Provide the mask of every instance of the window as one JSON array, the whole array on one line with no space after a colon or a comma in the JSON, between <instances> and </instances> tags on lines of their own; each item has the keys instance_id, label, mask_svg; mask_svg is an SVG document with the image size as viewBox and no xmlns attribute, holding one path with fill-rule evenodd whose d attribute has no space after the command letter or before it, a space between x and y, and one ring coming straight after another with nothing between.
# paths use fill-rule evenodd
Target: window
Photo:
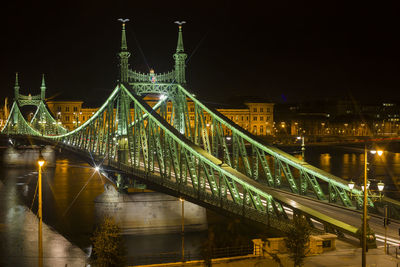
<instances>
[{"instance_id":1,"label":"window","mask_svg":"<svg viewBox=\"0 0 400 267\"><path fill-rule=\"evenodd\" d=\"M253 112L257 112L257 108L253 108Z\"/></svg>"},{"instance_id":2,"label":"window","mask_svg":"<svg viewBox=\"0 0 400 267\"><path fill-rule=\"evenodd\" d=\"M74 113L75 111L76 113L78 109L75 105L73 108Z\"/></svg>"},{"instance_id":3,"label":"window","mask_svg":"<svg viewBox=\"0 0 400 267\"><path fill-rule=\"evenodd\" d=\"M246 116L246 121L249 121L249 116Z\"/></svg>"},{"instance_id":4,"label":"window","mask_svg":"<svg viewBox=\"0 0 400 267\"><path fill-rule=\"evenodd\" d=\"M254 116L253 119L253 121L257 121L257 116Z\"/></svg>"},{"instance_id":5,"label":"window","mask_svg":"<svg viewBox=\"0 0 400 267\"><path fill-rule=\"evenodd\" d=\"M260 116L260 121L263 121L263 116Z\"/></svg>"},{"instance_id":6,"label":"window","mask_svg":"<svg viewBox=\"0 0 400 267\"><path fill-rule=\"evenodd\" d=\"M61 112L61 106L58 106L57 108L57 112Z\"/></svg>"},{"instance_id":7,"label":"window","mask_svg":"<svg viewBox=\"0 0 400 267\"><path fill-rule=\"evenodd\" d=\"M263 112L263 108L260 108L260 112Z\"/></svg>"},{"instance_id":8,"label":"window","mask_svg":"<svg viewBox=\"0 0 400 267\"><path fill-rule=\"evenodd\" d=\"M260 126L260 134L263 134L263 126Z\"/></svg>"},{"instance_id":9,"label":"window","mask_svg":"<svg viewBox=\"0 0 400 267\"><path fill-rule=\"evenodd\" d=\"M66 106L65 109L66 112L69 112L69 106Z\"/></svg>"},{"instance_id":10,"label":"window","mask_svg":"<svg viewBox=\"0 0 400 267\"><path fill-rule=\"evenodd\" d=\"M267 113L271 112L270 111L270 108L267 108Z\"/></svg>"},{"instance_id":11,"label":"window","mask_svg":"<svg viewBox=\"0 0 400 267\"><path fill-rule=\"evenodd\" d=\"M268 122L270 120L270 116L267 116L266 119Z\"/></svg>"},{"instance_id":12,"label":"window","mask_svg":"<svg viewBox=\"0 0 400 267\"><path fill-rule=\"evenodd\" d=\"M253 133L256 134L257 134L257 126L253 126Z\"/></svg>"},{"instance_id":13,"label":"window","mask_svg":"<svg viewBox=\"0 0 400 267\"><path fill-rule=\"evenodd\" d=\"M190 110L190 112L194 112L194 107L191 107Z\"/></svg>"},{"instance_id":14,"label":"window","mask_svg":"<svg viewBox=\"0 0 400 267\"><path fill-rule=\"evenodd\" d=\"M194 116L190 116L190 120L193 121L194 121Z\"/></svg>"},{"instance_id":15,"label":"window","mask_svg":"<svg viewBox=\"0 0 400 267\"><path fill-rule=\"evenodd\" d=\"M85 116L82 116L82 121L85 121Z\"/></svg>"},{"instance_id":16,"label":"window","mask_svg":"<svg viewBox=\"0 0 400 267\"><path fill-rule=\"evenodd\" d=\"M66 122L69 122L70 119L69 116L66 116L65 119Z\"/></svg>"},{"instance_id":17,"label":"window","mask_svg":"<svg viewBox=\"0 0 400 267\"><path fill-rule=\"evenodd\" d=\"M244 119L243 115L242 117L241 115L241 121L245 120Z\"/></svg>"},{"instance_id":18,"label":"window","mask_svg":"<svg viewBox=\"0 0 400 267\"><path fill-rule=\"evenodd\" d=\"M170 116L167 116L167 121L170 121Z\"/></svg>"},{"instance_id":19,"label":"window","mask_svg":"<svg viewBox=\"0 0 400 267\"><path fill-rule=\"evenodd\" d=\"M169 106L167 109L168 112L171 112L172 110L171 106L170 108Z\"/></svg>"}]
</instances>

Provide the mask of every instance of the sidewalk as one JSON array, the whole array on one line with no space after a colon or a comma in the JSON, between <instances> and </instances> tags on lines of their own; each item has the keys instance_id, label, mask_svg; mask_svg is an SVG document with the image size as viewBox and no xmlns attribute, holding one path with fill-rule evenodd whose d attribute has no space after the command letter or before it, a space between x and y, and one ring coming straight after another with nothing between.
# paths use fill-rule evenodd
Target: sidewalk
<instances>
[{"instance_id":1,"label":"sidewalk","mask_svg":"<svg viewBox=\"0 0 400 267\"><path fill-rule=\"evenodd\" d=\"M305 262L305 266L314 267L321 266L352 266L356 267L361 266L361 260L362 252L361 248L357 247L339 240L337 242L337 249L334 251L326 252L322 254L317 256L307 257ZM367 253L367 266L374 266L395 267L400 266L400 258L396 259L395 255L385 255L383 247L380 247L376 249L370 249Z\"/></svg>"},{"instance_id":2,"label":"sidewalk","mask_svg":"<svg viewBox=\"0 0 400 267\"><path fill-rule=\"evenodd\" d=\"M314 256L306 257L304 267L322 267L329 266L352 267L357 267L361 266L361 248L359 248L354 245L338 240L337 241L337 249L334 251L326 252L320 255ZM251 256L217 259L213 260L212 265L214 267L248 267L252 266L259 267L279 267L279 265L271 259ZM382 247L375 249L370 249L367 255L367 266L372 267L376 267L380 266L387 267L396 267L400 266L400 254L397 260L394 255L385 255ZM191 261L184 264L180 263L146 265L148 267L150 266L155 267L176 267L180 266L191 267L197 267L204 266L202 261ZM292 267L293 264L286 254L280 256L283 266L288 267Z\"/></svg>"}]
</instances>

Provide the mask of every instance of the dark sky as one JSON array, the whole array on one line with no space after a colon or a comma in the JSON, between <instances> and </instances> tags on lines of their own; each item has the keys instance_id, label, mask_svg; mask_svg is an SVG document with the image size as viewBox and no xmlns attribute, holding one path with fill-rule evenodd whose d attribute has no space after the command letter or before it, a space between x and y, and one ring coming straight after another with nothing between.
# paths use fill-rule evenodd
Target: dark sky
<instances>
[{"instance_id":1,"label":"dark sky","mask_svg":"<svg viewBox=\"0 0 400 267\"><path fill-rule=\"evenodd\" d=\"M45 73L48 89L48 96L59 94L58 99L81 99L91 105L99 105L113 89L117 76L117 54L120 44L120 23L116 20L121 17L131 19L127 26L128 47L132 55L130 60L131 68L146 72L151 66L158 72L169 71L173 66L172 55L176 47L177 29L174 20L185 20L184 31L185 50L189 57L187 74L188 88L203 98L217 102L235 95L254 95L268 98L275 102L342 97L369 100L400 100L399 58L399 15L395 2L343 1L259 1L127 1L110 1L108 5L99 1L55 1L48 3L33 1L29 4L22 1L14 1L1 8L0 24L1 29L0 72L1 99L13 93L14 73L19 71L22 93L39 92L41 73Z\"/></svg>"}]
</instances>

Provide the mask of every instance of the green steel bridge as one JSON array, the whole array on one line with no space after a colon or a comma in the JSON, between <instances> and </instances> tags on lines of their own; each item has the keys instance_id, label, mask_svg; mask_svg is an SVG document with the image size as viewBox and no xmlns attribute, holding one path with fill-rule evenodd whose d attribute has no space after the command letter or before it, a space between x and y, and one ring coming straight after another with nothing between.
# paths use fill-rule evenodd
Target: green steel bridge
<instances>
[{"instance_id":1,"label":"green steel bridge","mask_svg":"<svg viewBox=\"0 0 400 267\"><path fill-rule=\"evenodd\" d=\"M63 147L94 160L96 165L104 170L113 170L119 173L115 183L120 187L129 186L133 179L141 181L153 189L186 199L205 207L230 215L239 216L253 222L285 232L291 225L292 213L306 216L312 224L316 222L327 230L356 236L357 227L331 217L290 197L291 193L301 198L312 198L318 202L341 206L347 210L357 210L363 206L363 193L360 188L349 189L347 181L328 173L261 141L231 121L222 114L199 101L195 96L185 89L185 63L187 56L184 51L182 32L182 26L179 25L177 49L174 55L175 67L171 72L160 74L152 73L144 74L129 69L128 61L130 54L128 50L124 24L123 22L120 58L120 75L118 83L106 101L90 119L72 131L68 131L59 124L48 110L45 103L45 82L43 76L40 96L26 96L19 93L18 75L16 76L14 101L7 121L1 133L11 138L26 138ZM370 212L380 214L385 204L390 206L391 217L399 219L400 203L384 196L380 202L374 202L375 195L371 191L368 203ZM32 119L28 122L21 113L20 107L26 105L36 106L37 110ZM146 94L159 94L159 102L151 108L143 99ZM189 104L194 105L194 125L190 123ZM172 106L171 119L167 121L167 106L170 102ZM223 129L229 129L231 136L225 136ZM211 118L211 122L206 122L206 118Z\"/></svg>"}]
</instances>

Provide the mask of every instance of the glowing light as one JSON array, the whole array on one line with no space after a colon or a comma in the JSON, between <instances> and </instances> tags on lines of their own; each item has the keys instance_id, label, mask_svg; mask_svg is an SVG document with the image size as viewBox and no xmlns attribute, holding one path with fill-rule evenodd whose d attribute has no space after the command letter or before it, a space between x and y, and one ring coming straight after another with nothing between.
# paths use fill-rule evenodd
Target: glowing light
<instances>
[{"instance_id":1,"label":"glowing light","mask_svg":"<svg viewBox=\"0 0 400 267\"><path fill-rule=\"evenodd\" d=\"M99 166L95 166L95 168L94 168L96 172L99 172L100 171L100 167Z\"/></svg>"},{"instance_id":2,"label":"glowing light","mask_svg":"<svg viewBox=\"0 0 400 267\"><path fill-rule=\"evenodd\" d=\"M350 181L348 185L349 189L352 190L354 188L355 184L353 181Z\"/></svg>"},{"instance_id":3,"label":"glowing light","mask_svg":"<svg viewBox=\"0 0 400 267\"><path fill-rule=\"evenodd\" d=\"M384 188L384 186L385 186L383 182L379 182L377 185L379 191L382 192Z\"/></svg>"}]
</instances>

